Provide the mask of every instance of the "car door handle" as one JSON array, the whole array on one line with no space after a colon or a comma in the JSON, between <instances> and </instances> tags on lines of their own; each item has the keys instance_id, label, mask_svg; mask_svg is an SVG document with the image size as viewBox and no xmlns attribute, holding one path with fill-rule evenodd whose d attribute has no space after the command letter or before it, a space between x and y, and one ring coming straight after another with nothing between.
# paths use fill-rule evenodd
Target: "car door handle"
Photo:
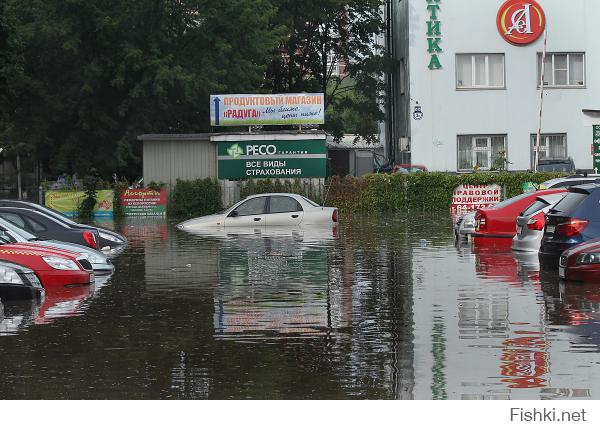
<instances>
[{"instance_id":1,"label":"car door handle","mask_svg":"<svg viewBox=\"0 0 600 430\"><path fill-rule=\"evenodd\" d=\"M298 215L291 215L292 218L297 218L300 216Z\"/></svg>"},{"instance_id":2,"label":"car door handle","mask_svg":"<svg viewBox=\"0 0 600 430\"><path fill-rule=\"evenodd\" d=\"M256 222L261 221L261 218L254 218L255 223Z\"/></svg>"}]
</instances>

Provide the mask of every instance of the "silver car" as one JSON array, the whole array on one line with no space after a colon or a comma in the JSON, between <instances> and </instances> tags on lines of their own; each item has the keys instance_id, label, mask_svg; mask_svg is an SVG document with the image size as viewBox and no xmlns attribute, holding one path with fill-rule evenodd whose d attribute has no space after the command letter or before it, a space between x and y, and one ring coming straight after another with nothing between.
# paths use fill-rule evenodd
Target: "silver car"
<instances>
[{"instance_id":1,"label":"silver car","mask_svg":"<svg viewBox=\"0 0 600 430\"><path fill-rule=\"evenodd\" d=\"M568 193L551 194L539 196L529 207L524 210L516 220L516 226L517 232L512 241L512 249L516 251L527 252L538 252L540 247L544 231L545 221L545 215Z\"/></svg>"},{"instance_id":2,"label":"silver car","mask_svg":"<svg viewBox=\"0 0 600 430\"><path fill-rule=\"evenodd\" d=\"M20 243L33 243L52 247L78 253L84 255L86 259L90 262L95 273L112 273L114 266L109 262L107 258L102 252L94 250L88 247L71 243L63 242L55 240L39 240L36 236L5 220L0 217L0 235L7 236L8 241Z\"/></svg>"},{"instance_id":3,"label":"silver car","mask_svg":"<svg viewBox=\"0 0 600 430\"><path fill-rule=\"evenodd\" d=\"M469 236L475 232L475 218L476 212L470 212L461 216L457 221L454 227L455 237L457 241L468 240Z\"/></svg>"}]
</instances>

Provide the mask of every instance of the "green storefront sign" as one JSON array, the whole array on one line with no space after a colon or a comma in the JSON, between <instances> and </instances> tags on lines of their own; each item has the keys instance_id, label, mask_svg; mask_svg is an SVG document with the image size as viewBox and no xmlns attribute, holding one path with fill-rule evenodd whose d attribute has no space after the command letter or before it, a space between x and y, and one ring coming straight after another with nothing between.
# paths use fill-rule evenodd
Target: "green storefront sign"
<instances>
[{"instance_id":1,"label":"green storefront sign","mask_svg":"<svg viewBox=\"0 0 600 430\"><path fill-rule=\"evenodd\" d=\"M218 178L231 180L242 179L287 178L320 178L326 176L327 149L324 139L313 139L309 140L269 140L247 141L230 141L218 143Z\"/></svg>"},{"instance_id":2,"label":"green storefront sign","mask_svg":"<svg viewBox=\"0 0 600 430\"><path fill-rule=\"evenodd\" d=\"M593 163L594 161L593 167L596 173L600 173L600 125L595 125L597 126L593 126Z\"/></svg>"}]
</instances>

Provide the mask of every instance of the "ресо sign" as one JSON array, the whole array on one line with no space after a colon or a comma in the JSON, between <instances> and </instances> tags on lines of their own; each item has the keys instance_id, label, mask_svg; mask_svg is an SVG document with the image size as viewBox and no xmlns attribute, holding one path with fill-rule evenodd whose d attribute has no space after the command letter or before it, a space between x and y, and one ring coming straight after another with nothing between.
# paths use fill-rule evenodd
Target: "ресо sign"
<instances>
[{"instance_id":1,"label":"\u0440\u0435\u0441\u043e sign","mask_svg":"<svg viewBox=\"0 0 600 430\"><path fill-rule=\"evenodd\" d=\"M326 170L327 152L325 139L307 140L266 141L218 142L218 179L285 178L321 178L326 176Z\"/></svg>"},{"instance_id":2,"label":"\u0440\u0435\u0441\u043e sign","mask_svg":"<svg viewBox=\"0 0 600 430\"><path fill-rule=\"evenodd\" d=\"M456 188L453 194L451 206L451 216L457 216L483 208L491 206L500 202L501 200L502 191L500 185L462 185Z\"/></svg>"},{"instance_id":3,"label":"\u0440\u0435\u0441\u043e sign","mask_svg":"<svg viewBox=\"0 0 600 430\"><path fill-rule=\"evenodd\" d=\"M298 94L261 94L211 95L210 100L211 126L240 126L263 125L290 125L313 124L324 124L324 93L300 93Z\"/></svg>"}]
</instances>

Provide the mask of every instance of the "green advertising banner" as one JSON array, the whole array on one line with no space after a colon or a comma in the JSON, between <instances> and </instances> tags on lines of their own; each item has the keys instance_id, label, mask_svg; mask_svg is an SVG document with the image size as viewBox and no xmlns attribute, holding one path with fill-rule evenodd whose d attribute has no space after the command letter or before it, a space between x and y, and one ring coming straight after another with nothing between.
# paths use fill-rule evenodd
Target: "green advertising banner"
<instances>
[{"instance_id":1,"label":"green advertising banner","mask_svg":"<svg viewBox=\"0 0 600 430\"><path fill-rule=\"evenodd\" d=\"M218 142L218 179L228 179L232 180L243 179L286 178L321 178L326 176L327 149L324 139L313 139L315 140L256 141L240 141Z\"/></svg>"},{"instance_id":2,"label":"green advertising banner","mask_svg":"<svg viewBox=\"0 0 600 430\"><path fill-rule=\"evenodd\" d=\"M84 191L47 191L45 194L45 205L50 208L62 213L67 216L71 217L75 217L79 214L78 209L85 196ZM94 209L94 216L99 217L113 217L113 202L114 194L113 190L99 190L97 193L97 203Z\"/></svg>"},{"instance_id":3,"label":"green advertising banner","mask_svg":"<svg viewBox=\"0 0 600 430\"><path fill-rule=\"evenodd\" d=\"M593 166L595 173L600 173L600 125L595 125L597 126L593 126Z\"/></svg>"}]
</instances>

